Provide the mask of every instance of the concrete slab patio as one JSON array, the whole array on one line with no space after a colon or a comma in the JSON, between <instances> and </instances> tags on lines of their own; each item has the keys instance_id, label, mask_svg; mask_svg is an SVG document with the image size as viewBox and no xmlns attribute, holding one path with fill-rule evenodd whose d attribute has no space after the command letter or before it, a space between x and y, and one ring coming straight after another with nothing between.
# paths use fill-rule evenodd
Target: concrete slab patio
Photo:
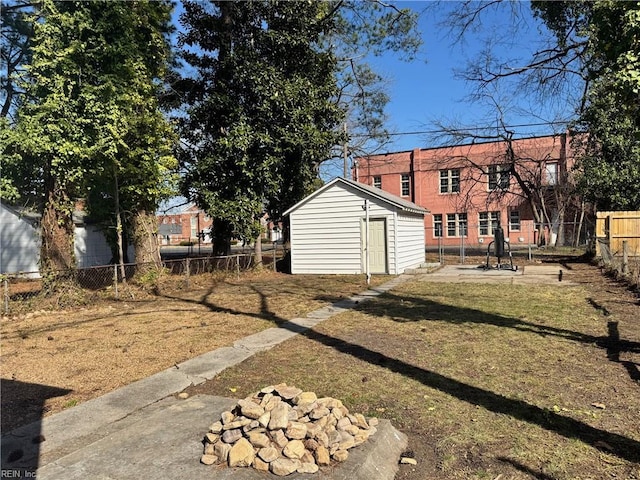
<instances>
[{"instance_id":1,"label":"concrete slab patio","mask_svg":"<svg viewBox=\"0 0 640 480\"><path fill-rule=\"evenodd\" d=\"M202 452L202 440L210 424L219 418L222 412L233 407L237 400L205 395L200 395L184 400L173 398L165 400L162 405L115 423L109 434L94 442L40 468L36 477L52 480L77 480L84 479L119 480L127 478L189 479L205 478L251 480L263 479L269 475L250 468L231 468L202 465L198 460ZM292 479L346 480L359 479L392 479L397 470L397 461L407 444L407 437L398 431L387 421L381 421L377 432L365 444L350 450L349 458L343 463L335 467L321 470L315 474L293 474L286 477Z\"/></svg>"},{"instance_id":2,"label":"concrete slab patio","mask_svg":"<svg viewBox=\"0 0 640 480\"><path fill-rule=\"evenodd\" d=\"M468 265L445 265L429 274L419 276L421 281L453 283L494 283L520 285L533 284L542 284L562 286L576 285L571 280L571 270L559 264L527 265L520 267L515 271L506 269L485 269L478 265Z\"/></svg>"}]
</instances>

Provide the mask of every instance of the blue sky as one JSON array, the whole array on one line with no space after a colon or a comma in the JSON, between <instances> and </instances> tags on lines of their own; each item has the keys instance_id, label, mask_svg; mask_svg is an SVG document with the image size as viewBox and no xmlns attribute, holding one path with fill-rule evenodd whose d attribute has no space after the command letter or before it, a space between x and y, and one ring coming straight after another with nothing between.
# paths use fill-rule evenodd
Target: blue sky
<instances>
[{"instance_id":1,"label":"blue sky","mask_svg":"<svg viewBox=\"0 0 640 480\"><path fill-rule=\"evenodd\" d=\"M467 36L464 44L454 44L446 30L437 24L446 17L445 9L456 9L460 2L445 2L440 10L421 13L419 26L424 40L423 50L419 58L410 63L399 61L396 55L387 55L370 61L379 73L384 73L391 82L388 91L391 100L387 109L390 127L397 132L431 131L435 129L434 122L470 126L485 126L495 124L497 115L494 108L465 101L473 86L454 76L454 69L463 67L469 60L473 60L484 45L484 36L496 36L496 32L505 32L508 36L495 46L497 54L511 58L520 57L527 58L539 45L545 32L532 17L527 2L520 4L521 22L516 35L508 35L504 11L489 11L483 19L479 30ZM521 95L519 90L511 88L499 94L502 105L505 109L505 119L509 125L524 125L540 123L560 117L566 118L570 116L570 108L539 105L538 101L526 95ZM435 140L428 134L394 135L394 143L389 147L389 151L399 151L432 146ZM553 128L548 125L515 127L518 136L528 136L552 133ZM396 2L397 6L421 12L435 5L429 2ZM531 111L524 114L521 110Z\"/></svg>"},{"instance_id":2,"label":"blue sky","mask_svg":"<svg viewBox=\"0 0 640 480\"><path fill-rule=\"evenodd\" d=\"M398 134L392 136L393 142L383 151L397 151L425 148L447 142L426 133L410 133L415 132L431 132L436 130L435 122L460 127L482 127L495 125L497 116L495 108L465 100L473 87L455 76L454 69L464 67L469 60L474 60L485 45L485 38L492 38L495 42L495 51L500 57L517 58L529 58L548 33L532 18L528 1L514 4L519 8L520 21L515 35L508 28L508 13L501 4L497 9L486 11L477 30L464 37L464 42L455 44L440 23L447 17L447 13L460 8L461 2L447 1L437 4L427 1L393 2L399 8L409 8L420 13L419 29L424 41L420 55L410 63L401 61L395 53L369 58L369 63L388 80L388 93L390 100L386 110L388 117L388 128ZM502 107L506 124L510 126L527 125L514 128L517 136L544 135L563 130L564 126L532 125L552 120L570 118L571 110L560 102L552 102L548 105L541 104L514 87L507 88L495 95ZM328 163L321 172L325 181L343 174L341 161Z\"/></svg>"}]
</instances>

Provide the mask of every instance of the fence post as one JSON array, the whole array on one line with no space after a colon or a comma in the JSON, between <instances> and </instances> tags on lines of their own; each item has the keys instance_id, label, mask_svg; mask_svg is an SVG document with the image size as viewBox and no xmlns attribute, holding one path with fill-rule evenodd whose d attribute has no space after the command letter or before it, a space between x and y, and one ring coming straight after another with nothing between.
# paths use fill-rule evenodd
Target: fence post
<instances>
[{"instance_id":1,"label":"fence post","mask_svg":"<svg viewBox=\"0 0 640 480\"><path fill-rule=\"evenodd\" d=\"M5 277L3 280L3 284L4 310L4 314L8 314L9 312L9 298L8 283L8 279Z\"/></svg>"},{"instance_id":2,"label":"fence post","mask_svg":"<svg viewBox=\"0 0 640 480\"><path fill-rule=\"evenodd\" d=\"M190 286L190 259L188 256L186 259L186 287L189 288Z\"/></svg>"},{"instance_id":3,"label":"fence post","mask_svg":"<svg viewBox=\"0 0 640 480\"><path fill-rule=\"evenodd\" d=\"M278 242L274 242L273 245L273 271L275 272L277 271L276 264L277 243Z\"/></svg>"},{"instance_id":4,"label":"fence post","mask_svg":"<svg viewBox=\"0 0 640 480\"><path fill-rule=\"evenodd\" d=\"M626 275L629 273L628 262L628 243L627 239L622 241L623 254L622 273Z\"/></svg>"},{"instance_id":5,"label":"fence post","mask_svg":"<svg viewBox=\"0 0 640 480\"><path fill-rule=\"evenodd\" d=\"M118 300L118 267L115 263L114 265L114 287L115 299Z\"/></svg>"},{"instance_id":6,"label":"fence post","mask_svg":"<svg viewBox=\"0 0 640 480\"><path fill-rule=\"evenodd\" d=\"M240 256L238 255L236 255L236 264L237 278L239 281L240 273Z\"/></svg>"}]
</instances>

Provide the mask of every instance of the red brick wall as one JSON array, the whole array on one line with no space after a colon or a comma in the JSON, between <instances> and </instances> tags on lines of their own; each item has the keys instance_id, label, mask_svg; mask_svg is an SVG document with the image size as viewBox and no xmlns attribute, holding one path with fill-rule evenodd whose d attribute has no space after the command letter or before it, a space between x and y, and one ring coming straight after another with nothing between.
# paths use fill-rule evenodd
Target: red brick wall
<instances>
[{"instance_id":1,"label":"red brick wall","mask_svg":"<svg viewBox=\"0 0 640 480\"><path fill-rule=\"evenodd\" d=\"M493 240L493 233L481 236L479 212L498 212L502 228L513 245L532 242L533 216L513 177L510 181L509 193L501 197L489 192L487 170L489 166L504 162L507 144L500 142L398 152L359 158L353 170L353 179L374 186L374 177L380 177L382 189L413 202L429 210L431 214L425 217L425 237L427 245L438 245L438 238L434 237L434 215L441 214L443 221L443 234L440 240L445 245L459 245L463 242L459 235L452 236L447 233L447 214L467 214L467 234L464 241L470 244L486 245ZM564 135L558 135L512 141L512 148L518 160L518 171L524 175L544 175L546 162L558 164L559 173L572 167L573 159ZM440 170L460 169L460 193L440 193ZM512 209L519 212L521 227L519 231L510 231L509 226L509 213ZM409 196L401 196L401 174L408 174L411 182ZM474 163L475 167L470 166L470 160Z\"/></svg>"}]
</instances>

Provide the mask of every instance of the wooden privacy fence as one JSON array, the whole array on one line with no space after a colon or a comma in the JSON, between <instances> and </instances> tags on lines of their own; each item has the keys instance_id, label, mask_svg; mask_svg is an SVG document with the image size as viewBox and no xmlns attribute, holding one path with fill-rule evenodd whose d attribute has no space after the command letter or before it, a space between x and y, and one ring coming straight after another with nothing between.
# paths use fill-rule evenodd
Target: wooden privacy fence
<instances>
[{"instance_id":1,"label":"wooden privacy fence","mask_svg":"<svg viewBox=\"0 0 640 480\"><path fill-rule=\"evenodd\" d=\"M596 217L596 255L601 257L609 252L603 252L603 246L607 246L610 253L614 256L622 256L625 249L629 256L640 256L640 211L621 211L617 212L597 212Z\"/></svg>"},{"instance_id":2,"label":"wooden privacy fence","mask_svg":"<svg viewBox=\"0 0 640 480\"><path fill-rule=\"evenodd\" d=\"M628 278L633 285L640 288L640 211L625 211L621 212L598 212L596 220L596 254L609 268L613 268Z\"/></svg>"}]
</instances>

